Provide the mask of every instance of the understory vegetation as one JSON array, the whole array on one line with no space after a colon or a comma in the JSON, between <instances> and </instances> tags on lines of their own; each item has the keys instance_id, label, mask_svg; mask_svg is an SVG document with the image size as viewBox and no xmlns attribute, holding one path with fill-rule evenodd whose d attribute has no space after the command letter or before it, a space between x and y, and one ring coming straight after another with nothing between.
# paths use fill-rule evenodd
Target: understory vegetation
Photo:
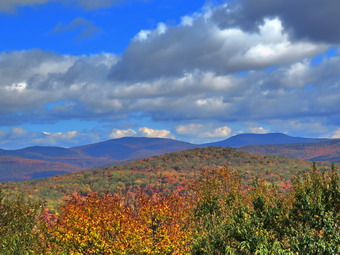
<instances>
[{"instance_id":1,"label":"understory vegetation","mask_svg":"<svg viewBox=\"0 0 340 255\"><path fill-rule=\"evenodd\" d=\"M194 180L181 185L174 189L161 188L152 186L136 187L120 192L100 194L90 191L86 194L75 193L57 209L49 210L42 201L31 200L21 195L9 198L0 193L0 254L167 254L282 254L340 254L339 218L340 201L338 172L334 166L327 170L318 171L314 164L310 171L301 172L289 181L279 184L260 178L244 179L236 172L224 167L202 169Z\"/></svg>"}]
</instances>

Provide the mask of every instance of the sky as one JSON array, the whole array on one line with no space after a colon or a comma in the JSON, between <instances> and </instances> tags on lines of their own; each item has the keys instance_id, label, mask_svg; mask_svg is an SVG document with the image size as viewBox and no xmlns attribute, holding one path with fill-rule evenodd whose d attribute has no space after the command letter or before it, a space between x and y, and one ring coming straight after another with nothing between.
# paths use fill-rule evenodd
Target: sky
<instances>
[{"instance_id":1,"label":"sky","mask_svg":"<svg viewBox=\"0 0 340 255\"><path fill-rule=\"evenodd\" d=\"M223 140L231 136L243 133L257 133L280 132L293 136L312 137L340 138L340 14L340 0L334 0L143 0L0 0L0 149L15 149L37 145L61 146L70 147L128 136L171 138L194 143L202 143Z\"/></svg>"}]
</instances>

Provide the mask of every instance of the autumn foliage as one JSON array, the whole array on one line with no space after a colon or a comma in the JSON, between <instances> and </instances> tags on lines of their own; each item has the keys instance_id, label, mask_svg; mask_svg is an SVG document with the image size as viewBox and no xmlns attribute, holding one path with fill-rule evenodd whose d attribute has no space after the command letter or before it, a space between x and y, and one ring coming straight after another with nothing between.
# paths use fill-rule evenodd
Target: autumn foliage
<instances>
[{"instance_id":1,"label":"autumn foliage","mask_svg":"<svg viewBox=\"0 0 340 255\"><path fill-rule=\"evenodd\" d=\"M108 194L89 193L85 196L75 193L60 207L54 213L26 201L21 202L23 207L32 206L32 210L20 216L23 223L27 214L25 229L26 250L15 254L169 254L331 254L340 254L339 222L340 199L338 171L334 167L327 171L318 171L314 165L311 171L302 173L294 177L291 182L272 183L260 178L248 179L242 178L235 172L226 167L212 168L203 168L196 179L179 189L160 189L156 187L133 188L127 191ZM2 217L0 223L0 254L7 254L8 249L17 245L16 236L21 232L6 233L6 239L3 229L11 224ZM2 200L1 209L10 207L7 200ZM20 206L16 205L12 211L20 210ZM6 248L1 240L7 240ZM3 209L1 214L6 215Z\"/></svg>"},{"instance_id":2,"label":"autumn foliage","mask_svg":"<svg viewBox=\"0 0 340 255\"><path fill-rule=\"evenodd\" d=\"M68 202L63 206L60 209L56 219L52 219L52 222L47 222L48 226L46 230L49 240L47 250L53 254L57 254L63 252L70 254L189 254L189 243L191 238L189 212L189 204L184 197L174 194L164 195L160 193L151 193L140 189L139 191L131 192L123 196L120 194L108 194L100 196L94 192L85 197L74 194Z\"/></svg>"}]
</instances>

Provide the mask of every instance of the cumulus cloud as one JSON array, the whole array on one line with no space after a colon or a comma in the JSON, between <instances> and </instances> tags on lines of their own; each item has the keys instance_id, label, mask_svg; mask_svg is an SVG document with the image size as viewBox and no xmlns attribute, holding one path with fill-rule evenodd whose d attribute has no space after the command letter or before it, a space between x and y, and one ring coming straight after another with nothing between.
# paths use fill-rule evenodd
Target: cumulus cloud
<instances>
[{"instance_id":1,"label":"cumulus cloud","mask_svg":"<svg viewBox=\"0 0 340 255\"><path fill-rule=\"evenodd\" d=\"M338 128L334 133L331 138L333 138L340 139L340 128Z\"/></svg>"},{"instance_id":2,"label":"cumulus cloud","mask_svg":"<svg viewBox=\"0 0 340 255\"><path fill-rule=\"evenodd\" d=\"M186 125L181 125L176 127L176 131L178 134L191 135L196 134L204 128L204 126L200 124L190 124Z\"/></svg>"},{"instance_id":3,"label":"cumulus cloud","mask_svg":"<svg viewBox=\"0 0 340 255\"><path fill-rule=\"evenodd\" d=\"M340 44L340 28L338 25L340 22L340 17L337 12L340 8L340 2L336 0L259 0L255 1L251 0L240 0L218 7L213 13L213 19L218 23L221 28L238 27L247 31L257 31L259 26L264 23L266 18L271 17L277 17L282 21L285 28L295 39L303 39L322 42Z\"/></svg>"},{"instance_id":4,"label":"cumulus cloud","mask_svg":"<svg viewBox=\"0 0 340 255\"><path fill-rule=\"evenodd\" d=\"M325 45L302 41L292 42L284 30L279 19L266 19L257 32L247 32L237 28L221 28L208 17L202 15L194 18L192 25L182 25L166 28L159 26L154 30L140 32L123 54L120 61L112 68L110 76L112 80L130 80L135 81L155 79L161 77L174 77L194 72L212 72L220 75L224 75L236 72L262 69L270 66L291 63L298 60L316 55L326 49Z\"/></svg>"},{"instance_id":5,"label":"cumulus cloud","mask_svg":"<svg viewBox=\"0 0 340 255\"><path fill-rule=\"evenodd\" d=\"M261 127L279 121L291 124L286 126L287 130L304 130L297 125L293 125L294 121L302 118L313 118L315 123L323 117L325 123L330 122L334 125L339 125L340 71L340 56L326 57L316 66L311 63L313 58L328 49L328 44L303 40L297 37L293 40L289 29L283 17L262 15L261 22L255 23L257 29L249 28L240 21L240 26L221 22L230 15L225 11L234 5L225 5L218 7L214 7L206 12L183 18L181 24L174 26L160 24L153 30L140 32L131 42L127 49L121 56L105 53L87 56L75 56L61 55L39 50L4 52L0 54L0 125L19 125L23 123L36 123L75 119L109 121L145 118L153 122L162 121L178 126L176 132L190 137L190 128L203 137L224 137L230 135L230 123L256 122L257 132L266 132ZM149 127L133 130L111 130L111 138L128 135L137 135L163 137L171 137L170 130L154 130ZM206 129L201 126L182 125L177 123L199 123L203 122L226 123L222 125L213 125ZM329 129L320 129L319 132L329 132Z\"/></svg>"},{"instance_id":6,"label":"cumulus cloud","mask_svg":"<svg viewBox=\"0 0 340 255\"><path fill-rule=\"evenodd\" d=\"M92 22L80 17L73 19L69 24L67 24L59 23L52 31L52 32L57 34L62 33L73 31L79 31L78 39L83 39L88 38L94 36L99 33L101 29L95 26Z\"/></svg>"},{"instance_id":7,"label":"cumulus cloud","mask_svg":"<svg viewBox=\"0 0 340 255\"><path fill-rule=\"evenodd\" d=\"M12 129L9 133L11 136L16 137L21 137L27 135L28 132L24 129L20 127L16 127Z\"/></svg>"},{"instance_id":8,"label":"cumulus cloud","mask_svg":"<svg viewBox=\"0 0 340 255\"><path fill-rule=\"evenodd\" d=\"M44 136L39 136L34 139L34 143L38 144L42 144L57 145L62 143L63 144L67 143L72 144L76 144L79 142L77 138L82 135L79 132L75 131L69 131L64 133L62 132L57 132L53 133L44 131L42 132Z\"/></svg>"},{"instance_id":9,"label":"cumulus cloud","mask_svg":"<svg viewBox=\"0 0 340 255\"><path fill-rule=\"evenodd\" d=\"M0 82L0 109L2 124L17 124L21 121L35 121L69 119L125 119L136 113L141 112L155 120L177 121L198 119L232 121L298 118L300 116L331 116L339 114L338 99L340 95L339 75L340 71L340 58L336 56L324 60L319 66L312 66L309 60L304 59L298 62L287 65L278 66L275 70L269 72L264 70L254 71L242 76L232 74L218 75L212 72L197 72L189 73L176 77L161 78L154 80L134 82L130 81L120 82L107 79L110 69L120 60L116 56L108 54L75 57L69 56L61 56L46 52L35 50L19 52L5 53L0 55L0 73L2 78ZM57 105L49 106L53 102L59 102Z\"/></svg>"},{"instance_id":10,"label":"cumulus cloud","mask_svg":"<svg viewBox=\"0 0 340 255\"><path fill-rule=\"evenodd\" d=\"M91 132L68 131L66 132L49 132L45 131L41 132L35 132L29 131L21 127L15 127L7 131L5 130L0 130L0 144L1 148L10 149L18 149L33 145L58 146L74 146L91 142L94 142L100 140Z\"/></svg>"},{"instance_id":11,"label":"cumulus cloud","mask_svg":"<svg viewBox=\"0 0 340 255\"><path fill-rule=\"evenodd\" d=\"M270 130L268 129L266 129L262 127L251 127L253 128L249 128L248 130L250 133L261 134L265 134L270 132Z\"/></svg>"},{"instance_id":12,"label":"cumulus cloud","mask_svg":"<svg viewBox=\"0 0 340 255\"><path fill-rule=\"evenodd\" d=\"M73 4L79 5L81 7L87 10L93 10L101 8L110 7L110 6L118 4L125 1L130 1L128 0L75 0L1 0L0 3L0 11L5 12L11 12L15 11L15 9L19 7L30 6L48 3L49 2L59 2L70 5Z\"/></svg>"},{"instance_id":13,"label":"cumulus cloud","mask_svg":"<svg viewBox=\"0 0 340 255\"><path fill-rule=\"evenodd\" d=\"M230 136L232 131L231 127L225 126L217 127L213 127L213 125L193 124L190 124L186 125L181 125L176 127L176 132L181 135L191 136L192 137L204 139L209 138L226 138Z\"/></svg>"},{"instance_id":14,"label":"cumulus cloud","mask_svg":"<svg viewBox=\"0 0 340 255\"><path fill-rule=\"evenodd\" d=\"M136 136L148 137L167 138L173 138L170 131L169 130L161 129L154 129L147 127L142 127L136 130L130 128L128 129L115 129L111 132L110 137L111 138L131 137Z\"/></svg>"},{"instance_id":15,"label":"cumulus cloud","mask_svg":"<svg viewBox=\"0 0 340 255\"><path fill-rule=\"evenodd\" d=\"M36 50L22 52L4 53L0 55L0 73L3 78L0 82L0 108L2 124L36 120L71 119L124 119L136 113L141 112L155 120L172 120L176 121L204 119L230 121L298 118L300 116L331 116L339 114L338 99L340 95L339 75L340 71L340 57L334 57L324 60L319 66L312 66L307 59L287 65L279 66L273 71L253 71L243 76L230 74L220 75L210 72L197 72L189 73L176 77L161 78L154 80L139 82L126 82L110 81L107 77L111 69L119 60L114 55L106 54L79 57L61 56ZM52 107L46 107L52 102L60 102Z\"/></svg>"},{"instance_id":16,"label":"cumulus cloud","mask_svg":"<svg viewBox=\"0 0 340 255\"><path fill-rule=\"evenodd\" d=\"M116 57L112 55L108 54L75 57L71 56L61 56L53 53L36 50L29 51L19 51L0 54L0 75L3 77L0 82L0 113L8 113L35 108L33 115L47 114L49 112L57 117L58 113L70 114L70 109L75 113L81 105L82 97L87 98L87 105L90 107L96 99L82 94L82 90L95 90L100 93L95 87L106 82L105 76L112 64L116 62ZM46 104L54 102L64 100L64 108L60 106L49 110L40 107ZM114 104L101 101L104 108L106 104ZM86 111L86 107L82 110ZM94 107L94 111L98 110Z\"/></svg>"},{"instance_id":17,"label":"cumulus cloud","mask_svg":"<svg viewBox=\"0 0 340 255\"><path fill-rule=\"evenodd\" d=\"M126 137L136 136L137 134L137 132L132 129L115 129L111 132L110 137L110 138L114 138L112 139Z\"/></svg>"},{"instance_id":18,"label":"cumulus cloud","mask_svg":"<svg viewBox=\"0 0 340 255\"><path fill-rule=\"evenodd\" d=\"M138 129L138 133L142 136L147 137L166 138L169 138L171 134L172 133L168 130L162 129L152 129L147 127L143 127Z\"/></svg>"},{"instance_id":19,"label":"cumulus cloud","mask_svg":"<svg viewBox=\"0 0 340 255\"><path fill-rule=\"evenodd\" d=\"M70 131L65 133L59 132L53 133L44 131L43 134L50 137L60 137L62 139L68 139L68 140L73 138L78 135L78 132L76 131Z\"/></svg>"},{"instance_id":20,"label":"cumulus cloud","mask_svg":"<svg viewBox=\"0 0 340 255\"><path fill-rule=\"evenodd\" d=\"M304 117L293 119L278 119L270 121L272 128L276 132L280 131L281 132L287 133L294 136L303 136L322 137L326 138L331 137L330 133L334 132L335 125L331 124L328 116L321 116L317 117Z\"/></svg>"},{"instance_id":21,"label":"cumulus cloud","mask_svg":"<svg viewBox=\"0 0 340 255\"><path fill-rule=\"evenodd\" d=\"M20 127L15 127L9 130L0 130L0 147L5 146L8 144L10 144L17 141L21 144L23 141L28 140L30 140L27 138L31 136L30 135L28 131Z\"/></svg>"}]
</instances>

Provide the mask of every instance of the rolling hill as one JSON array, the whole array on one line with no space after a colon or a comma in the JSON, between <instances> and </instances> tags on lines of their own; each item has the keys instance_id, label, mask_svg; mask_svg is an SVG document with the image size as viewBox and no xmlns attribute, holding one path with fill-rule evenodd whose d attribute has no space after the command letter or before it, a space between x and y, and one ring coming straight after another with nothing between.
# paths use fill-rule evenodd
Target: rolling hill
<instances>
[{"instance_id":1,"label":"rolling hill","mask_svg":"<svg viewBox=\"0 0 340 255\"><path fill-rule=\"evenodd\" d=\"M53 176L58 174L62 174L66 173L71 172L81 171L83 168L76 165L64 163L59 163L48 161L38 160L26 158L22 158L10 156L0 156L0 181L18 181L28 179L32 179Z\"/></svg>"},{"instance_id":2,"label":"rolling hill","mask_svg":"<svg viewBox=\"0 0 340 255\"><path fill-rule=\"evenodd\" d=\"M208 144L196 145L171 139L157 138L131 137L120 138L82 146L68 148L45 146L39 146L29 147L17 150L0 150L0 182L14 180L28 180L43 177L53 176L57 174L77 172L83 170L88 170L102 166L121 164L127 161L137 159L159 155L170 152L181 151L198 147L216 146L241 148L250 152L262 154L273 154L282 155L294 158L298 158L319 161L325 161L340 162L339 150L340 144L331 139L321 139L293 137L278 133L272 134L241 134L222 141ZM243 147L251 144L255 146Z\"/></svg>"},{"instance_id":3,"label":"rolling hill","mask_svg":"<svg viewBox=\"0 0 340 255\"><path fill-rule=\"evenodd\" d=\"M240 147L240 149L248 152L257 154L262 155L270 155L268 154L287 156L287 157L303 159L313 161L327 161L336 163L340 163L340 139L336 139L327 141L312 143L291 144L281 145L252 145Z\"/></svg>"},{"instance_id":4,"label":"rolling hill","mask_svg":"<svg viewBox=\"0 0 340 255\"><path fill-rule=\"evenodd\" d=\"M257 155L231 148L211 147L197 148L179 152L169 153L159 156L132 161L125 164L91 171L82 171L70 174L65 174L52 177L20 182L5 182L0 184L0 188L6 193L11 193L24 192L33 197L41 197L47 199L49 204L56 205L64 197L76 192L82 194L86 194L90 191L100 192L114 192L118 190L126 190L131 187L151 185L159 189L171 189L179 186L184 185L197 176L198 172L205 167L215 168L219 166L228 166L231 170L236 171L246 180L252 180L257 176L275 183L283 183L290 179L292 173L307 170L311 168L311 162L274 155L270 156L265 156ZM330 164L318 162L318 168L328 168Z\"/></svg>"},{"instance_id":5,"label":"rolling hill","mask_svg":"<svg viewBox=\"0 0 340 255\"><path fill-rule=\"evenodd\" d=\"M168 152L180 151L196 147L196 145L169 139L134 137L126 138L114 139L103 142L77 147L69 148L42 146L37 146L16 150L0 150L0 182L14 180L26 180L44 177L53 176L57 174L76 172L82 170L88 170L100 166L118 164L130 160L158 155Z\"/></svg>"}]
</instances>

